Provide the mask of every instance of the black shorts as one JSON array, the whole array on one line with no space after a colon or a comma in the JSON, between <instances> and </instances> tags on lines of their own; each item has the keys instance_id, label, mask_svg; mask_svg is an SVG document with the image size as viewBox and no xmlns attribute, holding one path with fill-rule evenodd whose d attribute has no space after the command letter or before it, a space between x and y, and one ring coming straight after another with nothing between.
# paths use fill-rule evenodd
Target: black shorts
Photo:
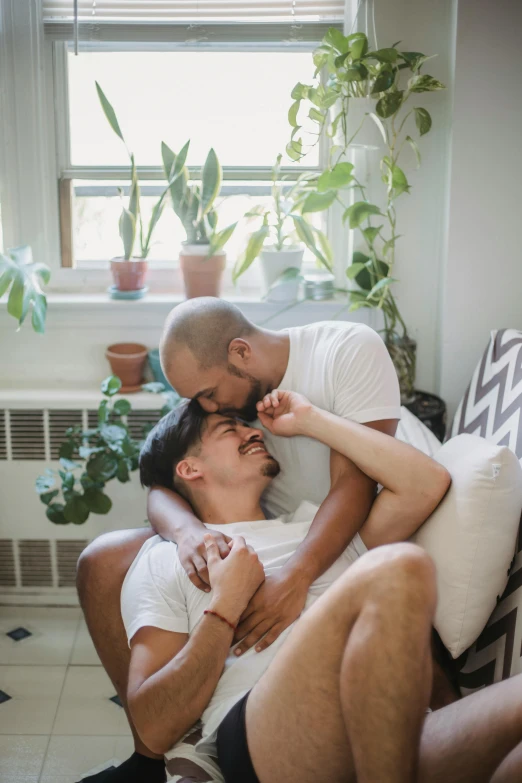
<instances>
[{"instance_id":1,"label":"black shorts","mask_svg":"<svg viewBox=\"0 0 522 783\"><path fill-rule=\"evenodd\" d=\"M260 783L252 764L247 742L245 713L247 701L250 691L231 708L220 725L217 734L217 742L218 762L225 779L226 783Z\"/></svg>"}]
</instances>

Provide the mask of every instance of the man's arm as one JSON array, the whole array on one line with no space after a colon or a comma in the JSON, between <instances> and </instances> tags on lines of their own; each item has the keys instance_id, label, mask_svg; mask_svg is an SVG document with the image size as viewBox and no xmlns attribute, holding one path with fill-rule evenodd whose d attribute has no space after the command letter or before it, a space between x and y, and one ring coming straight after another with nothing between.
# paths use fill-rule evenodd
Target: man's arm
<instances>
[{"instance_id":1,"label":"man's arm","mask_svg":"<svg viewBox=\"0 0 522 783\"><path fill-rule=\"evenodd\" d=\"M175 492L160 486L153 486L148 494L147 509L148 518L154 531L166 540L174 541L178 546L178 555L185 571L193 584L197 587L208 592L210 583L207 568L205 547L203 541L203 536L207 529L203 523L196 517L189 503ZM222 557L226 557L229 552L228 542L231 537L214 530L214 536L217 543Z\"/></svg>"},{"instance_id":2,"label":"man's arm","mask_svg":"<svg viewBox=\"0 0 522 783\"><path fill-rule=\"evenodd\" d=\"M227 624L212 615L204 615L191 635L172 632L149 626L140 629L132 639L128 689L128 703L132 718L141 739L155 753L164 754L177 743L202 715L212 696L223 671L224 665L232 643L233 631ZM235 624L238 618L226 618Z\"/></svg>"}]
</instances>

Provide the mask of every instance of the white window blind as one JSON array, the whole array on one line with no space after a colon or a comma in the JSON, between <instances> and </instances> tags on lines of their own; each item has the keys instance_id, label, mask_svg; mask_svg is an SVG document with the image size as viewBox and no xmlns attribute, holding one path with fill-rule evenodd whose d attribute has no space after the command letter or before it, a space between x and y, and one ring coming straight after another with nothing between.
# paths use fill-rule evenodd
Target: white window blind
<instances>
[{"instance_id":1,"label":"white window blind","mask_svg":"<svg viewBox=\"0 0 522 783\"><path fill-rule=\"evenodd\" d=\"M330 25L342 26L345 0L77 0L77 14L75 18L75 0L43 0L43 16L47 35L58 40L72 40L76 33L79 40L143 40L198 41L212 43L245 40L284 40L319 41Z\"/></svg>"}]
</instances>

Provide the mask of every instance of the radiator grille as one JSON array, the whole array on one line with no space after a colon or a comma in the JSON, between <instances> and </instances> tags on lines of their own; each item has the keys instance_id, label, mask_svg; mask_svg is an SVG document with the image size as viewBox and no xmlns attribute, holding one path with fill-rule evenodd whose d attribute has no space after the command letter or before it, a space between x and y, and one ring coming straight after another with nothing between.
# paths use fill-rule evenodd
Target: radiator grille
<instances>
[{"instance_id":1,"label":"radiator grille","mask_svg":"<svg viewBox=\"0 0 522 783\"><path fill-rule=\"evenodd\" d=\"M10 410L12 454L14 460L44 460L46 456L45 451L44 420L44 414L43 410Z\"/></svg>"},{"instance_id":2,"label":"radiator grille","mask_svg":"<svg viewBox=\"0 0 522 783\"><path fill-rule=\"evenodd\" d=\"M88 540L56 540L56 553L58 576L58 587L74 587L76 583L76 567L79 556L88 543Z\"/></svg>"},{"instance_id":3,"label":"radiator grille","mask_svg":"<svg viewBox=\"0 0 522 783\"><path fill-rule=\"evenodd\" d=\"M16 587L16 576L13 541L6 539L0 539L0 586L5 587Z\"/></svg>"},{"instance_id":4,"label":"radiator grille","mask_svg":"<svg viewBox=\"0 0 522 783\"><path fill-rule=\"evenodd\" d=\"M132 437L135 439L139 439L144 438L151 427L153 425L161 418L161 412L157 409L151 410L141 410L131 411L128 416L128 427Z\"/></svg>"},{"instance_id":5,"label":"radiator grille","mask_svg":"<svg viewBox=\"0 0 522 783\"><path fill-rule=\"evenodd\" d=\"M19 550L21 577L21 586L26 587L53 587L53 578L50 540L20 540L18 543Z\"/></svg>"},{"instance_id":6,"label":"radiator grille","mask_svg":"<svg viewBox=\"0 0 522 783\"><path fill-rule=\"evenodd\" d=\"M6 460L7 458L6 430L5 415L5 411L0 409L0 460Z\"/></svg>"},{"instance_id":7,"label":"radiator grille","mask_svg":"<svg viewBox=\"0 0 522 783\"><path fill-rule=\"evenodd\" d=\"M82 410L55 410L53 409L49 411L49 430L50 452L51 459L55 460L59 460L59 449L64 439L66 430L73 426L82 425Z\"/></svg>"}]
</instances>

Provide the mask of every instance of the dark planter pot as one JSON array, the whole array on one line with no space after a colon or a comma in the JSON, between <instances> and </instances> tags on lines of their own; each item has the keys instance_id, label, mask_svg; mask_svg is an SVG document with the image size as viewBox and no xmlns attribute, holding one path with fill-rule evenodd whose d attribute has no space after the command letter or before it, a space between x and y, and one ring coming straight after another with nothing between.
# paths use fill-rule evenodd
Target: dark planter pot
<instances>
[{"instance_id":1,"label":"dark planter pot","mask_svg":"<svg viewBox=\"0 0 522 783\"><path fill-rule=\"evenodd\" d=\"M441 398L433 394L416 390L414 393L414 400L405 406L430 429L441 442L444 441L446 430L446 404Z\"/></svg>"}]
</instances>

